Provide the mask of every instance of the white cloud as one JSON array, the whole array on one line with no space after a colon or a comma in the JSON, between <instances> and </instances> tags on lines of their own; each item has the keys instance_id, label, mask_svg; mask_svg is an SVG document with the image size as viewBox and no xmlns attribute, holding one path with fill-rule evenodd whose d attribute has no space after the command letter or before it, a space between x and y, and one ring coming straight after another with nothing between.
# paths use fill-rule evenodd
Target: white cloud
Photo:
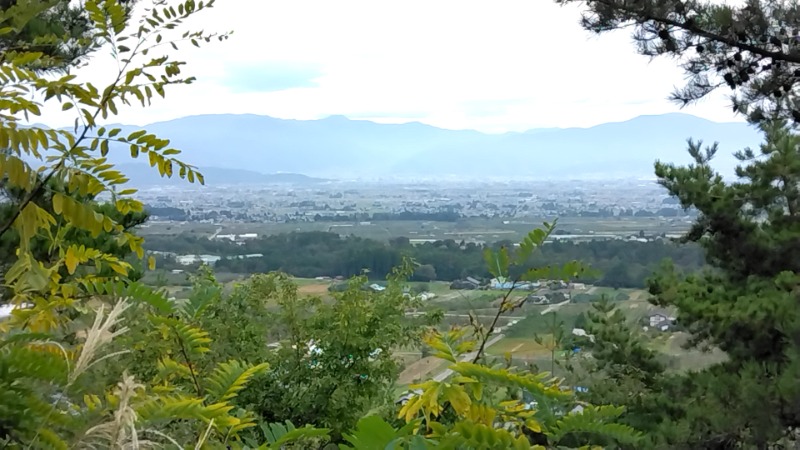
<instances>
[{"instance_id":1,"label":"white cloud","mask_svg":"<svg viewBox=\"0 0 800 450\"><path fill-rule=\"evenodd\" d=\"M588 126L609 121L625 120L641 114L659 114L679 109L665 99L674 86L682 82L681 73L669 59L652 60L636 55L630 36L624 32L597 37L579 28L577 8L557 6L550 0L413 0L395 1L373 0L219 0L213 10L194 20L193 25L206 30L235 30L230 40L179 55L190 63L187 70L200 79L195 85L176 87L152 108L123 110L118 122L142 124L200 113L254 113L286 118L308 119L337 114L386 122L419 121L446 128L472 128L496 132L542 127ZM269 67L314 67L313 80L298 80L297 87L289 87L285 74L272 75L285 90L273 91L266 89L244 90L242 86L259 86L258 79L271 87ZM683 111L716 120L734 120L725 99L720 95ZM49 111L45 122L64 124L67 116ZM298 72L310 77L308 70Z\"/></svg>"}]
</instances>

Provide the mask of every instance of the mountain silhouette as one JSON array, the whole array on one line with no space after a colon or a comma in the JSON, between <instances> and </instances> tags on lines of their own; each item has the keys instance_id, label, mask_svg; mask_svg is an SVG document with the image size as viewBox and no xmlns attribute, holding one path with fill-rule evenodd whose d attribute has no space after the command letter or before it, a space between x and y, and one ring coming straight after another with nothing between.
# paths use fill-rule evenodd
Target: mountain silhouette
<instances>
[{"instance_id":1,"label":"mountain silhouette","mask_svg":"<svg viewBox=\"0 0 800 450\"><path fill-rule=\"evenodd\" d=\"M281 172L333 179L397 177L520 178L652 177L655 160L684 164L690 162L685 141L691 137L709 143L720 142L720 151L713 165L725 175L732 174L736 162L731 153L748 146L755 147L761 142L761 133L746 123L718 123L685 114L674 113L639 117L624 122L608 123L588 128L549 128L499 134L489 134L471 130L447 130L415 122L403 124L383 124L337 116L316 120L289 120L249 114L196 115L147 125L143 127L119 125L126 134L142 128L171 141L171 146L183 150L180 159L197 167L245 171L249 173L218 172L218 179L258 179L263 174ZM113 146L108 158L117 163L131 163L130 154L126 146Z\"/></svg>"}]
</instances>

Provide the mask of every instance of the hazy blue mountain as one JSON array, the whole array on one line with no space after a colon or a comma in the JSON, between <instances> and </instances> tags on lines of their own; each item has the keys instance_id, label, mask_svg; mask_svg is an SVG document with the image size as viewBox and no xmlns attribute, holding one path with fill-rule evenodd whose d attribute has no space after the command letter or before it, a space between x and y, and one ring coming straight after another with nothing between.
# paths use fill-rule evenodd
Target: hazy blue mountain
<instances>
[{"instance_id":1,"label":"hazy blue mountain","mask_svg":"<svg viewBox=\"0 0 800 450\"><path fill-rule=\"evenodd\" d=\"M325 119L309 121L286 120L254 115L199 115L144 126L148 131L172 141L171 145L184 151L183 160L197 166L252 170L264 173L286 172L338 178L359 175L367 171L385 172L413 151L435 149L441 140L453 140L444 130L417 123L387 125L364 121L354 121L341 116L333 116ZM122 159L129 158L128 149L120 147ZM140 128L122 126L126 133ZM480 135L476 131L462 133Z\"/></svg>"},{"instance_id":2,"label":"hazy blue mountain","mask_svg":"<svg viewBox=\"0 0 800 450\"><path fill-rule=\"evenodd\" d=\"M471 178L509 176L554 178L600 176L652 176L655 159L680 163L687 163L686 138L693 137L708 142L720 141L718 168L730 173L734 165L733 152L747 146L757 146L761 139L758 131L743 123L717 123L685 114L667 114L654 116L641 116L625 122L602 124L591 128L537 129L519 133L487 134L469 130L446 130L418 123L391 125L336 116L318 120L286 120L254 115L199 115L146 125L147 130L172 141L172 145L185 151L181 159L200 167L244 170L261 173L287 172L330 178L401 176L419 176L432 177L448 175ZM127 148L114 148L112 159L119 163L131 161ZM250 179L258 176L239 174L232 178ZM140 128L123 126L126 133Z\"/></svg>"},{"instance_id":3,"label":"hazy blue mountain","mask_svg":"<svg viewBox=\"0 0 800 450\"><path fill-rule=\"evenodd\" d=\"M625 122L610 123L588 128L549 129L536 132L510 133L494 137L490 143L478 141L457 147L453 146L442 151L421 153L395 167L395 173L474 175L489 172L510 175L526 173L542 177L601 176L653 176L653 165L656 160L679 163L690 163L686 141L689 136L709 144L719 141L720 147L714 166L724 173L732 173L736 162L731 153L748 146L756 147L762 139L759 132L745 123L717 123L686 114L667 114L655 116L641 116Z\"/></svg>"},{"instance_id":4,"label":"hazy blue mountain","mask_svg":"<svg viewBox=\"0 0 800 450\"><path fill-rule=\"evenodd\" d=\"M325 179L315 178L300 174L288 173L265 174L248 170L218 168L220 167L198 167L199 172L203 174L206 185L247 184L291 184L304 185L325 182ZM131 185L138 187L156 185L176 185L189 186L188 181L179 178L176 171L172 178L162 178L157 169L143 163L122 163L118 167L130 180Z\"/></svg>"}]
</instances>

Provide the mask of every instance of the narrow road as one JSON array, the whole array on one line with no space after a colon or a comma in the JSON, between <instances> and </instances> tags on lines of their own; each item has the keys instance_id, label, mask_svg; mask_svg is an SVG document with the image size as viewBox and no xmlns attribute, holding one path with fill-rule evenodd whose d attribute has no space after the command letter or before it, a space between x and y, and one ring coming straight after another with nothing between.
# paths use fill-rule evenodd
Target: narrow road
<instances>
[{"instance_id":1,"label":"narrow road","mask_svg":"<svg viewBox=\"0 0 800 450\"><path fill-rule=\"evenodd\" d=\"M447 369L432 378L439 383L443 381L453 374L453 372L451 369ZM504 334L499 334L490 339L485 345L484 350L488 348L504 338ZM458 362L464 362L471 361L476 355L478 351L475 351L464 355Z\"/></svg>"},{"instance_id":2,"label":"narrow road","mask_svg":"<svg viewBox=\"0 0 800 450\"><path fill-rule=\"evenodd\" d=\"M562 306L570 303L570 299L565 301L557 304L551 305L547 308L543 310L543 311L539 314L544 315L550 312L556 311Z\"/></svg>"},{"instance_id":3,"label":"narrow road","mask_svg":"<svg viewBox=\"0 0 800 450\"><path fill-rule=\"evenodd\" d=\"M222 232L223 228L224 227L220 227L216 229L216 231L207 239L209 240L213 240Z\"/></svg>"}]
</instances>

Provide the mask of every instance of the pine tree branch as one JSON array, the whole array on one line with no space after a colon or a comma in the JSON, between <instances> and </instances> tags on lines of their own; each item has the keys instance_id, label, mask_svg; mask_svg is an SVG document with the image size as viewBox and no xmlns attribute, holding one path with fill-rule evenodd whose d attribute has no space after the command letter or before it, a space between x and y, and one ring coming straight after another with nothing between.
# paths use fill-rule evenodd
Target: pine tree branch
<instances>
[{"instance_id":1,"label":"pine tree branch","mask_svg":"<svg viewBox=\"0 0 800 450\"><path fill-rule=\"evenodd\" d=\"M729 46L748 51L754 54L769 58L771 58L776 61L783 61L796 64L800 64L800 54L791 54L778 51L772 51L762 48L720 35L700 28L690 22L682 22L664 17L655 16L644 11L624 6L615 1L603 0L591 0L586 3L596 3L628 14L633 21L644 22L650 21L678 28L688 32Z\"/></svg>"}]
</instances>

